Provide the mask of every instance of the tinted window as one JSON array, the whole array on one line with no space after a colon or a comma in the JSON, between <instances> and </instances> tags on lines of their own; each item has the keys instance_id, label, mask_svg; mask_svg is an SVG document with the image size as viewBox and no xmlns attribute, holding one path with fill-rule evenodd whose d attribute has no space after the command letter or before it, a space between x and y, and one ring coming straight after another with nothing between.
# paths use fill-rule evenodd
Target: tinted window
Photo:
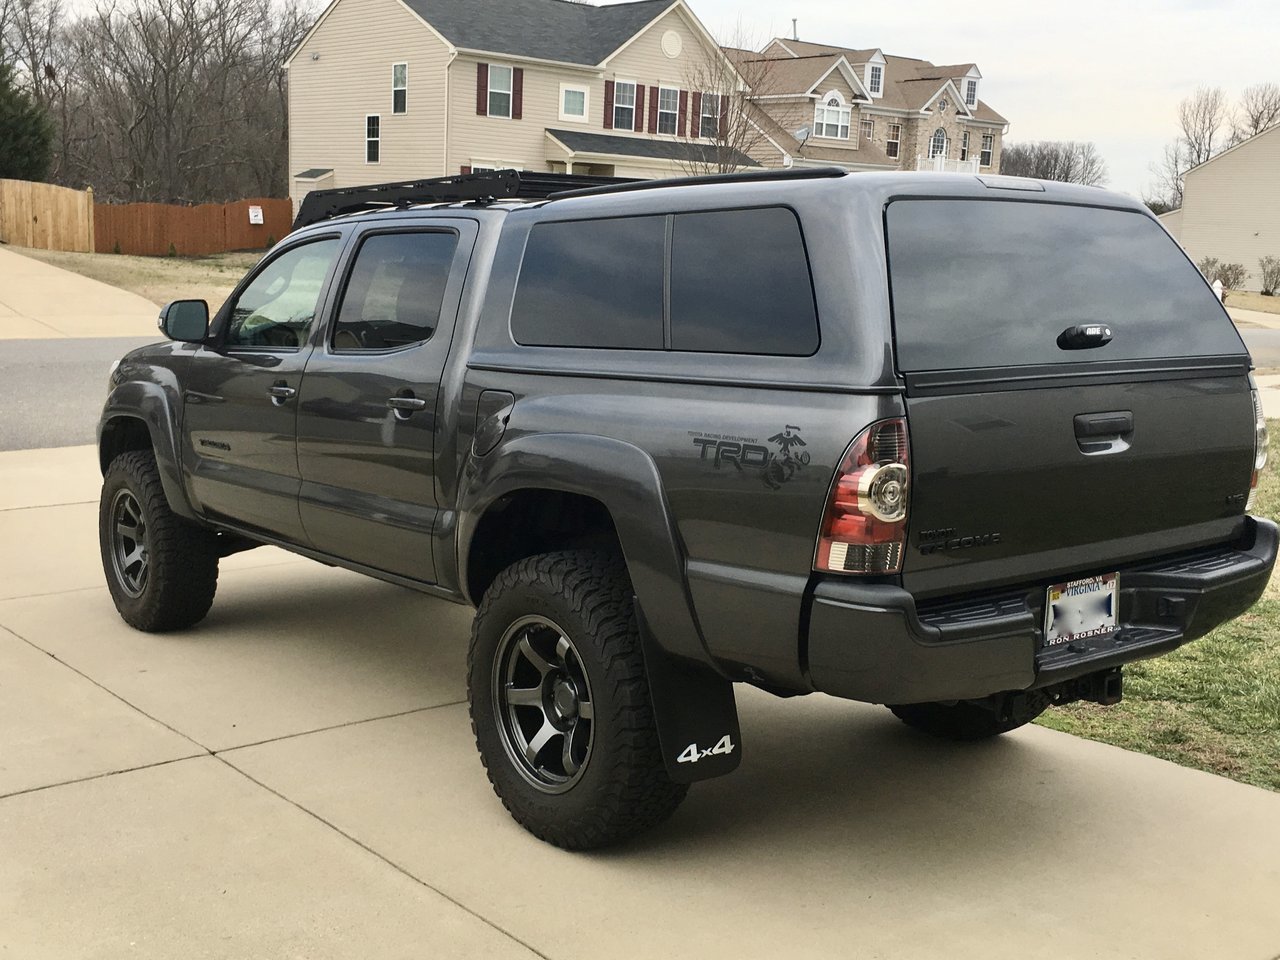
<instances>
[{"instance_id":1,"label":"tinted window","mask_svg":"<svg viewBox=\"0 0 1280 960\"><path fill-rule=\"evenodd\" d=\"M928 200L893 202L887 211L887 232L898 363L904 371L1244 353L1239 336L1198 273L1159 224L1135 212L1026 202ZM1100 322L1113 328L1112 342L1092 349L1063 350L1056 339L1067 327Z\"/></svg>"},{"instance_id":2,"label":"tinted window","mask_svg":"<svg viewBox=\"0 0 1280 960\"><path fill-rule=\"evenodd\" d=\"M794 213L781 207L678 215L674 218L670 297L671 346L673 350L807 356L817 351L818 325L808 264L798 221Z\"/></svg>"},{"instance_id":3,"label":"tinted window","mask_svg":"<svg viewBox=\"0 0 1280 960\"><path fill-rule=\"evenodd\" d=\"M540 223L531 230L519 276L512 314L512 332L517 342L528 345L655 349L663 348L663 260L666 220L665 216Z\"/></svg>"},{"instance_id":4,"label":"tinted window","mask_svg":"<svg viewBox=\"0 0 1280 960\"><path fill-rule=\"evenodd\" d=\"M443 296L457 243L457 235L451 232L419 232L413 233L372 235L361 243L345 289L332 339L334 350L380 350L404 346L430 339L438 324Z\"/></svg>"},{"instance_id":5,"label":"tinted window","mask_svg":"<svg viewBox=\"0 0 1280 960\"><path fill-rule=\"evenodd\" d=\"M225 344L229 346L248 346L298 348L304 343L317 309L324 282L340 243L338 238L329 238L292 248L268 263L240 293L233 307Z\"/></svg>"}]
</instances>

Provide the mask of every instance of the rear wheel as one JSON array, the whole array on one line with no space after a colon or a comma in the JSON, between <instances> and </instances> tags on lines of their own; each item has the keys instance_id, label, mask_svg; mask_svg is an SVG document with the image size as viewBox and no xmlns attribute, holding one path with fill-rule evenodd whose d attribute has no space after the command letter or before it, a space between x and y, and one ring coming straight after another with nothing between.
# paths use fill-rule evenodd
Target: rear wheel
<instances>
[{"instance_id":1,"label":"rear wheel","mask_svg":"<svg viewBox=\"0 0 1280 960\"><path fill-rule=\"evenodd\" d=\"M202 620L212 605L218 574L218 555L213 534L172 513L165 497L154 455L149 451L129 451L113 459L104 478L99 511L100 552L108 587L121 617L134 628L150 632L184 629Z\"/></svg>"},{"instance_id":2,"label":"rear wheel","mask_svg":"<svg viewBox=\"0 0 1280 960\"><path fill-rule=\"evenodd\" d=\"M629 582L623 562L613 555L591 551L548 553L524 560L502 571L486 593L476 617L469 656L469 695L473 732L493 789L516 821L540 839L568 849L595 848L626 839L668 818L688 790L668 778L658 745Z\"/></svg>"},{"instance_id":3,"label":"rear wheel","mask_svg":"<svg viewBox=\"0 0 1280 960\"><path fill-rule=\"evenodd\" d=\"M889 709L908 726L939 738L957 741L974 741L986 739L1014 730L1035 720L1051 704L1047 697L1034 693L982 701L959 701L951 703L925 703L902 705L889 705Z\"/></svg>"}]
</instances>

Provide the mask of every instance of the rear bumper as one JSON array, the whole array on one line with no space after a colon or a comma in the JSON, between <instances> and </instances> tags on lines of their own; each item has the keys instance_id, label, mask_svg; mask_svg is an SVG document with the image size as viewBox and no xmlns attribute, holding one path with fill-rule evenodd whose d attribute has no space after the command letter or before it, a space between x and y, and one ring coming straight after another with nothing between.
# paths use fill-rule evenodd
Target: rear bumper
<instances>
[{"instance_id":1,"label":"rear bumper","mask_svg":"<svg viewBox=\"0 0 1280 960\"><path fill-rule=\"evenodd\" d=\"M1247 610L1263 592L1275 562L1280 535L1274 522L1248 517L1238 542L1119 568L1119 630L1116 636L1071 650L1041 651L1045 584L1035 584L990 595L918 607L912 594L896 586L835 579L821 581L815 588L807 635L808 675L814 689L845 698L880 703L903 703L978 698L999 692L1042 687L1132 661L1164 654Z\"/></svg>"}]
</instances>

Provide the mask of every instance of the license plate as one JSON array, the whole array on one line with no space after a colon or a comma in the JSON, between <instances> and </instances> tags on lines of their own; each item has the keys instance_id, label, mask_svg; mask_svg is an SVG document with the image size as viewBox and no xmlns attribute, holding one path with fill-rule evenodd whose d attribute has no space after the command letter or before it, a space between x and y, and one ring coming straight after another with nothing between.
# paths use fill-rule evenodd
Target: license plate
<instances>
[{"instance_id":1,"label":"license plate","mask_svg":"<svg viewBox=\"0 0 1280 960\"><path fill-rule=\"evenodd\" d=\"M1116 632L1117 587L1118 576L1115 572L1103 575L1075 580L1050 586L1046 595L1044 648L1056 648L1079 640L1108 637Z\"/></svg>"}]
</instances>

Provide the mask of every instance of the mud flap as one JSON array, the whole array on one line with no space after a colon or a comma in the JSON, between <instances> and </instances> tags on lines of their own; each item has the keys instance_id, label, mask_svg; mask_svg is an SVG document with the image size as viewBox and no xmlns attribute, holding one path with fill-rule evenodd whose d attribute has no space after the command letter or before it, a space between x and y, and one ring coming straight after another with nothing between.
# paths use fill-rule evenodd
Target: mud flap
<instances>
[{"instance_id":1,"label":"mud flap","mask_svg":"<svg viewBox=\"0 0 1280 960\"><path fill-rule=\"evenodd\" d=\"M635 609L643 645L645 666L659 740L668 774L675 783L690 783L731 773L738 766L741 756L740 730L732 682L708 666L672 656L662 648L652 634L637 601Z\"/></svg>"}]
</instances>

